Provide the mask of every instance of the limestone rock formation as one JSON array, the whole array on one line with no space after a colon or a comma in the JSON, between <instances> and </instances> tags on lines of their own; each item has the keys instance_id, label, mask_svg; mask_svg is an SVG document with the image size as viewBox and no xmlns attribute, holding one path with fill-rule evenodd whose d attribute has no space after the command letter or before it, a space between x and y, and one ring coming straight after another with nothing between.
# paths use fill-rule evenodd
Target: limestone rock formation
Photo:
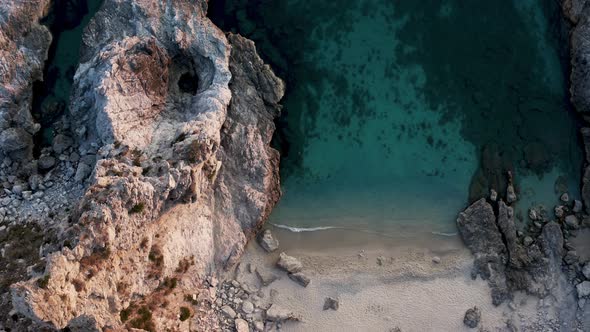
<instances>
[{"instance_id":1,"label":"limestone rock formation","mask_svg":"<svg viewBox=\"0 0 590 332\"><path fill-rule=\"evenodd\" d=\"M70 245L49 255L44 275L12 286L13 305L18 311L41 325L58 328L74 325L83 330L126 327L159 330L189 330L190 319L174 320L184 297L183 291L202 286L205 277L233 264L239 257L247 241L262 224L279 198L278 152L269 147L274 129L273 119L280 113L279 101L284 93L284 85L258 56L253 43L237 35L226 36L205 17L207 2L183 0L167 3L148 1L106 0L85 32L81 63L76 73L67 121L75 136L72 144L82 152L98 150L95 158L77 166L75 178L80 181L91 171L89 184L71 216L71 222L58 236ZM29 130L24 124L13 130Z\"/></svg>"},{"instance_id":2,"label":"limestone rock formation","mask_svg":"<svg viewBox=\"0 0 590 332\"><path fill-rule=\"evenodd\" d=\"M514 291L521 290L541 296L549 295L556 286L561 272L561 259L563 255L563 236L560 226L553 221L545 224L535 244L523 246L516 232L512 209L502 201L498 201L497 216L492 205L482 198L473 204L460 214L457 220L458 229L465 243L474 255L474 277L478 275L487 280L492 290L493 304L498 305L511 298Z\"/></svg>"},{"instance_id":3,"label":"limestone rock formation","mask_svg":"<svg viewBox=\"0 0 590 332\"><path fill-rule=\"evenodd\" d=\"M33 85L34 82L43 80L43 68L51 41L51 35L46 27L38 23L47 14L51 1L47 0L38 1L7 1L2 3L0 9L0 159L8 157L17 161L27 161L32 158L33 140L33 135L39 131L40 125L35 122L31 113Z\"/></svg>"}]
</instances>

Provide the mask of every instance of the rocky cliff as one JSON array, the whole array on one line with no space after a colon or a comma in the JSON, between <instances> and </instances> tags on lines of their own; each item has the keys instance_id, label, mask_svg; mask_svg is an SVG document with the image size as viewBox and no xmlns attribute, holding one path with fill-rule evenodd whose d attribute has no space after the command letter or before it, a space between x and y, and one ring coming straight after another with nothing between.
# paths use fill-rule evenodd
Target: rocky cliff
<instances>
[{"instance_id":1,"label":"rocky cliff","mask_svg":"<svg viewBox=\"0 0 590 332\"><path fill-rule=\"evenodd\" d=\"M581 187L582 202L569 200L568 194L560 196L561 203L548 212L534 207L530 209L528 219L521 225L515 225L513 208L509 205L515 204L516 198L511 174L507 175L508 190L477 201L459 215L457 225L464 241L475 257L473 277L479 276L488 281L492 291L493 302L497 305L512 300L515 291L523 291L537 296L550 303L556 301L552 307L558 312L562 330L587 330L590 326L587 318L590 312L586 302L590 292L590 272L590 262L581 261L574 244L570 238L578 233L580 228L588 227L590 200L590 128L581 128L581 134L586 156ZM562 5L564 15L570 26L570 46L571 62L570 85L571 101L575 109L587 124L590 119L590 0L563 0Z\"/></svg>"},{"instance_id":2,"label":"rocky cliff","mask_svg":"<svg viewBox=\"0 0 590 332\"><path fill-rule=\"evenodd\" d=\"M62 182L64 192L78 189L79 195L66 203L71 212L50 211L59 207L48 205L48 219L63 215L52 229L59 244L41 251L47 262L45 270L31 279L12 285L12 303L17 312L46 328L68 328L82 331L129 328L152 330L196 330L192 316L198 315L188 305L207 277L232 264L239 258L247 241L262 224L279 197L278 153L269 146L285 85L258 56L253 43L237 35L226 36L206 18L207 1L178 0L169 2L151 1L106 0L85 31L81 62L76 72L68 113L57 124L52 148L43 148L40 158L53 158L56 165L49 165L41 183L60 176L74 179ZM27 103L17 103L21 121L14 121L0 133L0 147L6 153L20 153L21 160L32 160L33 140L18 139L20 149L12 149L5 136L13 132L34 134L36 128ZM43 32L45 44L28 36L28 30L16 30L17 21L1 21L13 27L11 39L33 48L32 54L44 55L50 37L44 28L34 24L44 12L37 16L15 15L27 24ZM12 69L13 80L20 82L25 91L39 75L43 62L35 65L27 64ZM60 192L47 189L43 199L51 203ZM10 88L8 76L3 74L2 89ZM1 90L2 101L10 99L7 91ZM2 52L9 52L10 44L2 44ZM1 4L9 10L16 10L9 4ZM14 222L19 223L20 215L15 213Z\"/></svg>"}]
</instances>

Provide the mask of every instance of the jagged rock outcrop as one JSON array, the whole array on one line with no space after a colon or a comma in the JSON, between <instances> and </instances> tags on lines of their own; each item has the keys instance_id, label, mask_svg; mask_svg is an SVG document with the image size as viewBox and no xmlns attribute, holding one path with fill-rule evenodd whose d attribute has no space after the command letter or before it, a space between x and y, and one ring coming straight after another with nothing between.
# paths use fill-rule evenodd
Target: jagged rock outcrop
<instances>
[{"instance_id":1,"label":"jagged rock outcrop","mask_svg":"<svg viewBox=\"0 0 590 332\"><path fill-rule=\"evenodd\" d=\"M545 224L535 243L524 247L518 237L513 218L513 210L502 201L498 203L497 216L491 204L482 198L474 203L458 216L457 225L464 242L474 255L474 277L478 275L488 282L492 290L493 304L498 305L511 298L514 291L521 290L544 297L550 294L557 284L561 270L561 260L563 253L563 236L560 226L553 221Z\"/></svg>"},{"instance_id":2,"label":"jagged rock outcrop","mask_svg":"<svg viewBox=\"0 0 590 332\"><path fill-rule=\"evenodd\" d=\"M583 0L564 0L562 4L564 13L572 25L570 36L570 49L571 63L570 88L571 100L577 112L584 117L585 121L590 121L590 67L588 64L590 61L590 2ZM590 212L589 208L590 206L590 167L586 166L582 180L582 197L584 201L586 212ZM590 128L583 128L581 131L585 148L586 160L586 165L590 164L589 144Z\"/></svg>"},{"instance_id":3,"label":"jagged rock outcrop","mask_svg":"<svg viewBox=\"0 0 590 332\"><path fill-rule=\"evenodd\" d=\"M8 157L16 161L27 161L32 158L33 140L33 135L39 131L40 125L35 122L31 113L33 92L33 82L43 80L43 68L51 41L51 35L48 29L38 22L47 14L51 0L27 1L4 1L0 7L0 159Z\"/></svg>"},{"instance_id":4,"label":"jagged rock outcrop","mask_svg":"<svg viewBox=\"0 0 590 332\"><path fill-rule=\"evenodd\" d=\"M50 255L44 275L12 286L13 304L18 311L39 323L59 328L71 325L83 330L126 327L153 330L192 330L190 319L175 319L186 292L199 286L206 276L234 263L248 240L267 217L279 197L278 153L269 146L285 86L258 57L253 43L237 35L226 36L206 18L206 2L183 0L164 3L150 1L106 0L85 32L82 62L77 70L67 119L71 124L79 151L98 149L89 186L71 217L71 224L60 236L70 245Z\"/></svg>"}]
</instances>

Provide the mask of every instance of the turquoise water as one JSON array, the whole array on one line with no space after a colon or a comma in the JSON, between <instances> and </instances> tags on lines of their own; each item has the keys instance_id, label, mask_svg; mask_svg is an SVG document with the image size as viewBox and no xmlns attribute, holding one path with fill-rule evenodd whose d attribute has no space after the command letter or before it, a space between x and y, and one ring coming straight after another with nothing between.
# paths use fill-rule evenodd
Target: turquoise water
<instances>
[{"instance_id":1,"label":"turquoise water","mask_svg":"<svg viewBox=\"0 0 590 332\"><path fill-rule=\"evenodd\" d=\"M48 58L45 64L43 81L34 83L33 114L38 122L43 126L38 138L37 149L42 145L50 145L53 134L52 125L67 109L75 72L79 63L80 51L82 40L83 31L102 4L103 0L56 0L49 15L41 22L49 28L52 34L52 42L48 54Z\"/></svg>"},{"instance_id":2,"label":"turquoise water","mask_svg":"<svg viewBox=\"0 0 590 332\"><path fill-rule=\"evenodd\" d=\"M519 207L523 210L534 202L552 206L557 197L555 182L559 177L573 196L577 195L581 163L581 151L577 138L578 125L567 99L565 33L560 21L560 9L554 1L395 1L374 0L356 1L299 0L251 1L225 1L211 2L210 16L223 29L239 32L255 41L261 54L286 81L288 87L276 142L283 155L281 170L284 196L270 218L271 223L302 227L333 226L388 232L412 232L415 228L438 232L454 232L456 215L468 202L488 193L490 187L504 193L506 172L511 170L524 198Z\"/></svg>"}]
</instances>

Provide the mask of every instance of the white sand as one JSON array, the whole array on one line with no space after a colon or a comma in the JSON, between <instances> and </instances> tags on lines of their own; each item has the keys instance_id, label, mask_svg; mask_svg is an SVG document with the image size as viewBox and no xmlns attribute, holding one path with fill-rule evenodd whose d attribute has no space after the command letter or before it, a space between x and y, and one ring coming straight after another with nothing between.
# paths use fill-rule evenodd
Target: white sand
<instances>
[{"instance_id":1,"label":"white sand","mask_svg":"<svg viewBox=\"0 0 590 332\"><path fill-rule=\"evenodd\" d=\"M329 243L322 244L317 239L334 239L334 234L308 234L316 240L306 240L306 234L292 234L274 231L281 244L281 249L272 254L267 254L255 243L251 243L242 261L242 267L251 264L259 268L270 269L283 277L264 289L267 295L264 300L289 309L303 318L303 322L291 322L283 325L282 331L389 331L397 327L404 331L470 331L463 323L464 311L477 305L482 311L481 327L488 331L504 330L508 319L513 318L514 323L523 330L536 330L523 326L535 321L538 314L538 299L521 295L512 303L514 310L506 304L495 308L491 303L490 289L485 281L470 279L472 257L457 238L443 239L432 237L429 248L424 239L416 240L417 246L410 241L391 243L391 240L376 239L361 245L350 246L350 241L343 237L341 243L348 243L345 247ZM280 250L298 258L305 264L304 272L313 280L305 289L289 279L285 272L273 268ZM326 296L338 298L341 306L338 311L324 311L322 307ZM243 273L240 278L251 283L257 282L255 274ZM269 294L271 289L277 290L279 295L271 300ZM442 259L440 264L433 263L431 258L436 255ZM382 267L376 261L379 256L386 257ZM552 313L542 313L543 317L551 317Z\"/></svg>"}]
</instances>

